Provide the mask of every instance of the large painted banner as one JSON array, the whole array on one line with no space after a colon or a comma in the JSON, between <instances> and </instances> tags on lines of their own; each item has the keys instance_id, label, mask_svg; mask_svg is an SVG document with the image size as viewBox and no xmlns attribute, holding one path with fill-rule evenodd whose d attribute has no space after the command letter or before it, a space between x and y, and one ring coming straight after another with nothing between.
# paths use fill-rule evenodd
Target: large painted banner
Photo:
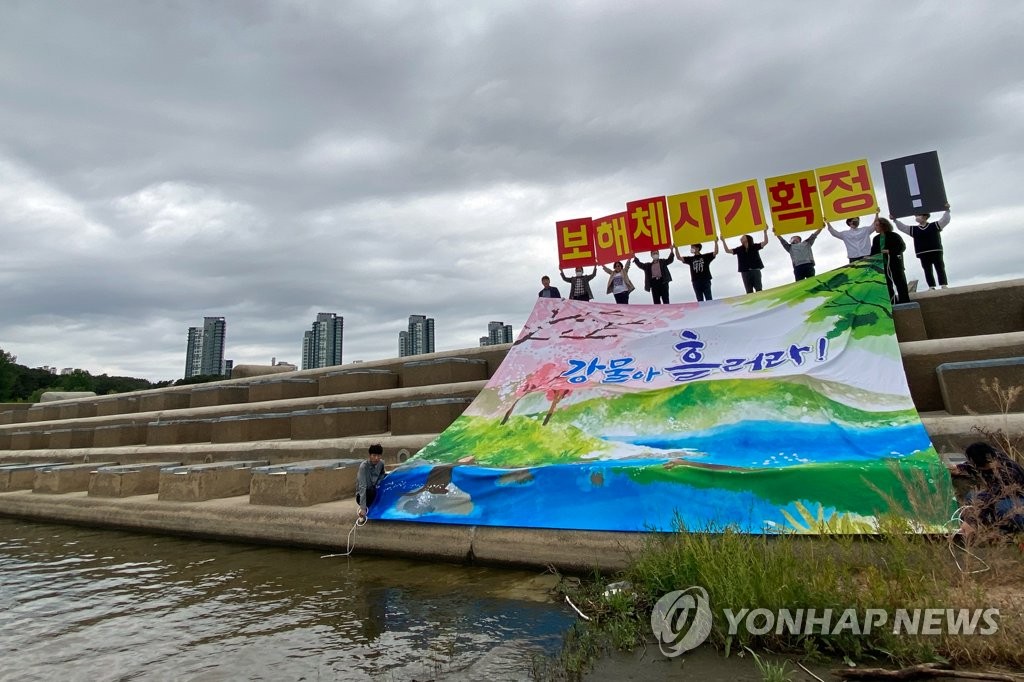
<instances>
[{"instance_id":1,"label":"large painted banner","mask_svg":"<svg viewBox=\"0 0 1024 682\"><path fill-rule=\"evenodd\" d=\"M920 530L942 528L953 509L952 497L932 505L934 518L923 518L909 501L906 482L931 480L937 490L949 490L947 476L909 397L880 261L871 258L800 282L738 298L676 305L620 305L541 298L504 362L466 412L416 456L385 479L371 518L456 524L624 531L738 529L745 532L873 532L882 513L912 514Z\"/></svg>"}]
</instances>

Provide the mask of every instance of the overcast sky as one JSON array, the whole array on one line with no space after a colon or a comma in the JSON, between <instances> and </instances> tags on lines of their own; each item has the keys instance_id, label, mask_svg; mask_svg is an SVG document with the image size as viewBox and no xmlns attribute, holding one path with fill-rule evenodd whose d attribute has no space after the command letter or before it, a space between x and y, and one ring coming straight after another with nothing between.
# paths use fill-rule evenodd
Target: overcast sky
<instances>
[{"instance_id":1,"label":"overcast sky","mask_svg":"<svg viewBox=\"0 0 1024 682\"><path fill-rule=\"evenodd\" d=\"M60 2L0 0L0 346L29 366L51 365L160 380L183 376L187 330L208 315L227 317L226 357L238 364L301 360L301 336L321 310L345 316L345 361L396 357L398 333L413 313L435 317L437 350L475 346L490 320L502 320L518 331L533 306L542 273L557 277L555 220L621 211L626 201L776 175L867 157L881 191L881 160L938 149L954 219L943 235L952 285L1022 277L1024 144L1024 13L1017 2L537 2L397 1L333 2ZM724 254L712 266L716 298L743 292L734 259ZM792 280L790 260L776 242L765 251L765 287ZM846 262L842 243L824 233L815 246L819 272ZM678 268L672 300L694 300L685 268ZM907 275L919 278L920 264L910 255ZM600 276L597 300L610 300Z\"/></svg>"}]
</instances>

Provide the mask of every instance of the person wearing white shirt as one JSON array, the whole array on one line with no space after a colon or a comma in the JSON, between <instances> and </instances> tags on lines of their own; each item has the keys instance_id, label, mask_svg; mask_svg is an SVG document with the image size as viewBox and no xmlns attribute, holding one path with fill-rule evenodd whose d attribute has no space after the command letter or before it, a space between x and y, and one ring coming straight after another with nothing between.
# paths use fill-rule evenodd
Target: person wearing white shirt
<instances>
[{"instance_id":1,"label":"person wearing white shirt","mask_svg":"<svg viewBox=\"0 0 1024 682\"><path fill-rule=\"evenodd\" d=\"M852 263L870 255L874 231L872 227L860 227L860 218L856 217L846 218L846 224L850 229L843 231L835 230L830 223L826 222L827 229L833 236L843 241L846 247L849 262Z\"/></svg>"}]
</instances>

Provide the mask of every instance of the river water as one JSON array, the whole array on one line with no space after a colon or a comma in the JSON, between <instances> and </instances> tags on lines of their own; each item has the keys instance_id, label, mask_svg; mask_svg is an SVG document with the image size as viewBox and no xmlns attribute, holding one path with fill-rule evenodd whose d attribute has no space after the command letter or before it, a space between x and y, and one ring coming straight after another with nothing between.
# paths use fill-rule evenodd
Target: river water
<instances>
[{"instance_id":1,"label":"river water","mask_svg":"<svg viewBox=\"0 0 1024 682\"><path fill-rule=\"evenodd\" d=\"M0 680L426 680L430 679L489 680L527 679L535 656L555 652L576 615L548 597L551 579L539 573L364 557L322 559L316 551L231 544L0 519Z\"/></svg>"}]
</instances>

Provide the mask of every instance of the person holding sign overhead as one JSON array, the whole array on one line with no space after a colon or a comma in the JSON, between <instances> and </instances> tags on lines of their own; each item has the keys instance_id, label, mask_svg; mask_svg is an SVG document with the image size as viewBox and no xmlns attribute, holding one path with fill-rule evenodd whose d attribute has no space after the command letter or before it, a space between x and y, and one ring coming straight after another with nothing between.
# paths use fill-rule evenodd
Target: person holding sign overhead
<instances>
[{"instance_id":1,"label":"person holding sign overhead","mask_svg":"<svg viewBox=\"0 0 1024 682\"><path fill-rule=\"evenodd\" d=\"M950 222L950 208L948 202L945 206L946 211L938 221L929 222L930 214L919 214L915 216L916 225L910 226L903 223L890 214L890 219L894 221L897 228L902 232L912 237L914 241L915 253L921 263L929 289L936 289L936 275L941 288L947 288L947 279L943 257L943 249L940 233Z\"/></svg>"},{"instance_id":2,"label":"person holding sign overhead","mask_svg":"<svg viewBox=\"0 0 1024 682\"><path fill-rule=\"evenodd\" d=\"M670 252L668 259L661 259L657 250L651 252L652 262L643 264L635 255L632 261L645 272L645 290L651 292L654 304L669 304L669 284L672 280L671 274L668 267L674 260L674 255Z\"/></svg>"},{"instance_id":3,"label":"person holding sign overhead","mask_svg":"<svg viewBox=\"0 0 1024 682\"><path fill-rule=\"evenodd\" d=\"M713 300L711 288L712 276L710 270L710 263L719 254L719 248L717 240L712 254L701 254L702 244L696 243L690 246L691 255L685 257L680 254L678 247L674 247L674 254L690 267L692 286L698 302Z\"/></svg>"},{"instance_id":4,"label":"person holding sign overhead","mask_svg":"<svg viewBox=\"0 0 1024 682\"><path fill-rule=\"evenodd\" d=\"M605 266L601 267L609 276L606 293L613 294L616 303L621 304L628 304L630 294L635 288L628 276L628 272L631 262L627 260L624 269L622 262L616 261L612 270Z\"/></svg>"},{"instance_id":5,"label":"person holding sign overhead","mask_svg":"<svg viewBox=\"0 0 1024 682\"><path fill-rule=\"evenodd\" d=\"M821 226L808 239L804 240L798 235L792 237L788 243L781 235L775 234L783 247L790 255L792 262L795 281L799 281L815 275L815 264L812 249L813 243L825 226Z\"/></svg>"},{"instance_id":6,"label":"person holding sign overhead","mask_svg":"<svg viewBox=\"0 0 1024 682\"><path fill-rule=\"evenodd\" d=\"M841 232L834 229L830 223L826 222L829 233L844 242L850 264L867 256L872 253L872 239L874 232L873 228L860 228L860 217L850 217L845 221L849 229ZM877 220L878 211L876 211L875 216Z\"/></svg>"},{"instance_id":7,"label":"person holding sign overhead","mask_svg":"<svg viewBox=\"0 0 1024 682\"><path fill-rule=\"evenodd\" d=\"M594 299L589 282L596 277L597 269L595 264L591 274L585 275L582 267L575 268L575 275L568 279L560 269L560 275L562 279L570 284L570 300L587 301Z\"/></svg>"},{"instance_id":8,"label":"person holding sign overhead","mask_svg":"<svg viewBox=\"0 0 1024 682\"><path fill-rule=\"evenodd\" d=\"M740 240L740 245L733 249L729 247L723 238L719 238L726 252L737 257L738 270L741 276L747 294L762 290L762 270L764 265L758 252L768 244L768 230L764 229L764 239L759 243L754 243L752 237L748 234L744 234Z\"/></svg>"}]
</instances>

